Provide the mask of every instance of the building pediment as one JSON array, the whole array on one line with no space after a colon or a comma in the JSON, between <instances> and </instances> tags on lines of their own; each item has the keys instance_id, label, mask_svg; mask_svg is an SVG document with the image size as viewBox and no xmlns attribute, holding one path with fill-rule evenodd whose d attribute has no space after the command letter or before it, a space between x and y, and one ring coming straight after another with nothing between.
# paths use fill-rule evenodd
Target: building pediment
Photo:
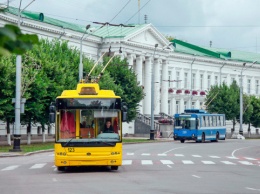
<instances>
[{"instance_id":1,"label":"building pediment","mask_svg":"<svg viewBox=\"0 0 260 194\"><path fill-rule=\"evenodd\" d=\"M168 44L169 46L169 41L158 31L150 24L147 24L146 26L135 32L129 35L124 38L125 42L136 44L148 47L154 47L157 43L159 48L166 47Z\"/></svg>"}]
</instances>

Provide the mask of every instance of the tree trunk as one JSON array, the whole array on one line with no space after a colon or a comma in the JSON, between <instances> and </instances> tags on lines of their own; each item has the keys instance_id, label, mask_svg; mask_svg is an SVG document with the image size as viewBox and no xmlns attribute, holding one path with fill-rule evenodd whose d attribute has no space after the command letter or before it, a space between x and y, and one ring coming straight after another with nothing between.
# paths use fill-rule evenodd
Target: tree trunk
<instances>
[{"instance_id":1,"label":"tree trunk","mask_svg":"<svg viewBox=\"0 0 260 194\"><path fill-rule=\"evenodd\" d=\"M10 127L10 119L8 118L6 118L6 122L7 136L7 141L8 145L11 145L11 140Z\"/></svg>"},{"instance_id":2,"label":"tree trunk","mask_svg":"<svg viewBox=\"0 0 260 194\"><path fill-rule=\"evenodd\" d=\"M30 119L27 127L27 144L30 145L31 143L31 121Z\"/></svg>"}]
</instances>

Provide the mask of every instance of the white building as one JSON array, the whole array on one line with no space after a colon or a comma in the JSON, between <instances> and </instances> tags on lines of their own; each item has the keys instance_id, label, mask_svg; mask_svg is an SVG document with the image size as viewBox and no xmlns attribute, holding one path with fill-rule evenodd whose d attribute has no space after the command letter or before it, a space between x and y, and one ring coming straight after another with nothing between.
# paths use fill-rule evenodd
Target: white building
<instances>
[{"instance_id":1,"label":"white building","mask_svg":"<svg viewBox=\"0 0 260 194\"><path fill-rule=\"evenodd\" d=\"M92 59L96 60L105 52L111 51L118 54L122 57L127 58L129 65L132 66L137 74L137 79L143 87L146 95L144 99L140 104L140 113L149 116L151 113L151 92L152 66L154 69L154 114L164 113L170 115L181 112L186 108L199 108L203 107L204 98L207 91L211 86L223 82L229 84L235 79L239 84L240 75L242 70L244 92L250 94L260 96L259 86L260 78L260 54L237 51L227 51L219 49L199 47L179 40L174 40L174 44L169 46L169 41L151 24L135 25L134 27L114 26L104 25L101 29L100 26L92 27L86 32L85 27L47 17L42 13L35 13L28 11L24 11L21 15L21 28L24 33L35 33L41 38L68 40L70 46L79 48L82 42L83 54ZM2 26L8 23L17 24L18 20L18 9L9 7L0 13L0 25ZM133 124L123 133L134 133ZM243 63L247 64L243 69ZM158 43L158 47L154 46Z\"/></svg>"}]
</instances>

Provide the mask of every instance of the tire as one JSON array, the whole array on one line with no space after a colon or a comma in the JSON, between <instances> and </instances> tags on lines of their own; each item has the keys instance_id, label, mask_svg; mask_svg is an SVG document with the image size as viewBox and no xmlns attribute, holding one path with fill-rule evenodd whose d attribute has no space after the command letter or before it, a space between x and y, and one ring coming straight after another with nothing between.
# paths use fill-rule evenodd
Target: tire
<instances>
[{"instance_id":1,"label":"tire","mask_svg":"<svg viewBox=\"0 0 260 194\"><path fill-rule=\"evenodd\" d=\"M217 132L216 137L215 143L216 142L220 141L219 140L219 132Z\"/></svg>"},{"instance_id":2,"label":"tire","mask_svg":"<svg viewBox=\"0 0 260 194\"><path fill-rule=\"evenodd\" d=\"M111 166L111 170L118 170L118 166Z\"/></svg>"},{"instance_id":3,"label":"tire","mask_svg":"<svg viewBox=\"0 0 260 194\"><path fill-rule=\"evenodd\" d=\"M184 143L186 141L184 140L180 140L181 143Z\"/></svg>"},{"instance_id":4,"label":"tire","mask_svg":"<svg viewBox=\"0 0 260 194\"><path fill-rule=\"evenodd\" d=\"M204 143L205 143L205 133L202 133L202 138L201 142Z\"/></svg>"}]
</instances>

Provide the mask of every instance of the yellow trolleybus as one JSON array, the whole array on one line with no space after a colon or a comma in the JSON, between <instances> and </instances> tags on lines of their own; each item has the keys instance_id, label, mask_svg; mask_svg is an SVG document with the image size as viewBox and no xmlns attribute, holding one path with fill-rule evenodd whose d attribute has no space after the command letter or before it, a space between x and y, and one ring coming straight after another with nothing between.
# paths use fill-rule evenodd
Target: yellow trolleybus
<instances>
[{"instance_id":1,"label":"yellow trolleybus","mask_svg":"<svg viewBox=\"0 0 260 194\"><path fill-rule=\"evenodd\" d=\"M71 166L111 166L111 170L117 170L122 164L122 122L126 120L127 114L127 108L121 102L121 98L115 95L112 90L101 90L98 83L78 83L76 90L66 90L62 92L61 96L58 96L55 103L50 106L50 122L55 122L55 159L55 164L58 170L62 171Z\"/></svg>"}]
</instances>

